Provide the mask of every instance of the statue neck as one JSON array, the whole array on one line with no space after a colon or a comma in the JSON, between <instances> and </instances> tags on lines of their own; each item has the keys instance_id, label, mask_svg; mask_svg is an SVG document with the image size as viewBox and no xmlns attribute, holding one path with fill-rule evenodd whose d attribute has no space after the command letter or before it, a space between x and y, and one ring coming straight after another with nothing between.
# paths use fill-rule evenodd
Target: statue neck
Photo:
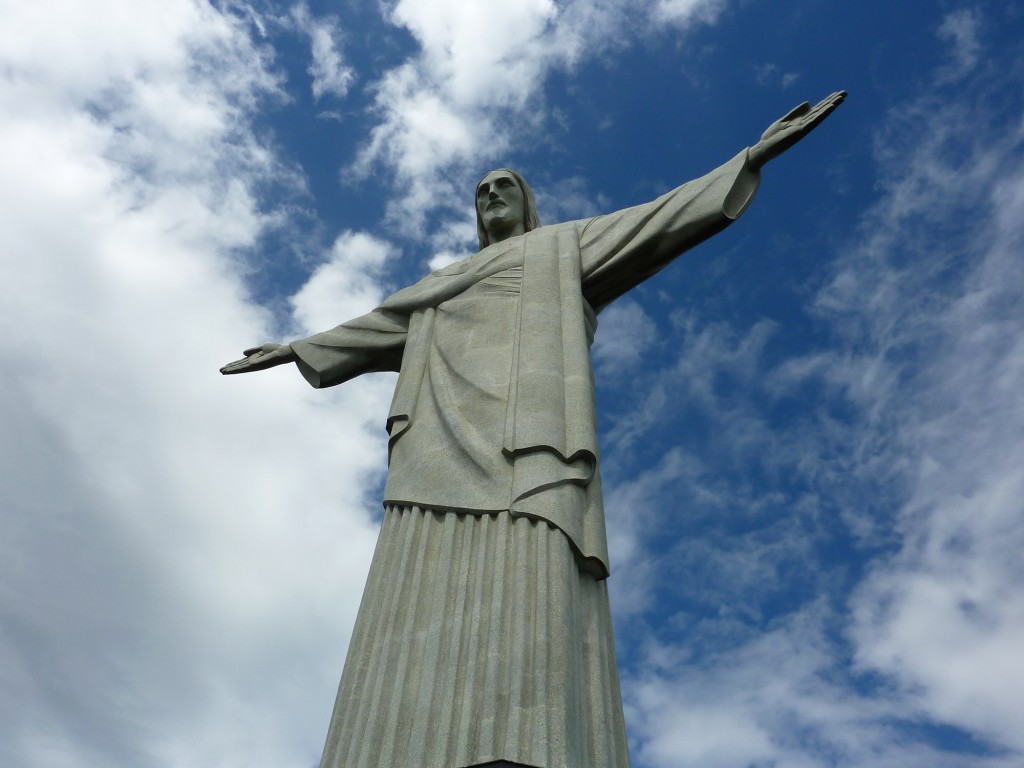
<instances>
[{"instance_id":1,"label":"statue neck","mask_svg":"<svg viewBox=\"0 0 1024 768\"><path fill-rule=\"evenodd\" d=\"M492 244L526 233L525 225L521 222L519 222L513 226L506 228L493 227L487 230L488 238L488 242Z\"/></svg>"}]
</instances>

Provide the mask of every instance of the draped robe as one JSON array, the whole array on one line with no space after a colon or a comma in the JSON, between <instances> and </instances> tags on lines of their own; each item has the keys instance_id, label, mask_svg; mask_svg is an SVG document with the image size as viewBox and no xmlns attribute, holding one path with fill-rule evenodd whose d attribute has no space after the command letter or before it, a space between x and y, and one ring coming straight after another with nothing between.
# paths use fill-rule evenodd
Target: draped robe
<instances>
[{"instance_id":1,"label":"draped robe","mask_svg":"<svg viewBox=\"0 0 1024 768\"><path fill-rule=\"evenodd\" d=\"M646 204L599 217L544 227L494 244L392 295L371 313L292 344L300 371L314 387L333 386L370 370L400 372L389 416L389 474L384 496L385 519L341 683L321 768L458 768L501 761L544 768L626 768L628 762L605 579L610 573L602 507L590 348L599 310L690 248L723 229L749 206L759 181L743 152L721 167Z\"/></svg>"}]
</instances>

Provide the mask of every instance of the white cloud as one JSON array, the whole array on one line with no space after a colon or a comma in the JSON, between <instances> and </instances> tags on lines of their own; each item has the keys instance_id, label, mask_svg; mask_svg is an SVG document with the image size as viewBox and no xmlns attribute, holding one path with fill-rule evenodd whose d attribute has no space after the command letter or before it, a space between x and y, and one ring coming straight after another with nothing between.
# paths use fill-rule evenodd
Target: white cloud
<instances>
[{"instance_id":1,"label":"white cloud","mask_svg":"<svg viewBox=\"0 0 1024 768\"><path fill-rule=\"evenodd\" d=\"M716 383L720 377L727 376L741 387L751 387L758 377L763 348L776 329L770 321L761 321L742 334L722 323L701 325L695 316L679 311L673 316L677 327L672 341L679 349L674 366L645 376L649 384L641 389L637 388L629 409L619 416L608 431L608 440L627 450L644 432L653 428L683 403L699 409L715 422L714 445L735 453L744 453L755 445L769 443L772 439L747 402L733 392L725 393Z\"/></svg>"},{"instance_id":2,"label":"white cloud","mask_svg":"<svg viewBox=\"0 0 1024 768\"><path fill-rule=\"evenodd\" d=\"M294 314L300 325L299 334L307 335L332 328L340 323L369 312L381 302L384 296L380 278L385 263L397 255L393 245L365 233L343 232L335 241L328 261L317 268L303 287L293 298Z\"/></svg>"},{"instance_id":3,"label":"white cloud","mask_svg":"<svg viewBox=\"0 0 1024 768\"><path fill-rule=\"evenodd\" d=\"M546 183L543 189L533 189L542 224L548 224L586 218L607 213L612 210L610 201L602 194L595 195L591 192L589 183L585 178L577 176L562 179L555 183Z\"/></svg>"},{"instance_id":4,"label":"white cloud","mask_svg":"<svg viewBox=\"0 0 1024 768\"><path fill-rule=\"evenodd\" d=\"M826 629L832 617L822 604L812 604L738 648L706 656L700 665L675 664L671 671L649 668L626 682L626 700L632 723L637 723L639 746L634 753L635 764L650 768L669 768L680 765L697 765L708 768L727 768L738 765L773 765L797 768L870 765L885 768L955 768L964 764L964 756L946 754L900 735L899 725L915 722L916 714L877 694L861 695L850 690L834 671L842 649L827 638ZM1012 766L1009 760L971 756L971 765ZM654 649L651 657L665 656Z\"/></svg>"},{"instance_id":5,"label":"white cloud","mask_svg":"<svg viewBox=\"0 0 1024 768\"><path fill-rule=\"evenodd\" d=\"M592 355L597 374L604 381L609 378L624 377L631 379L636 375L642 358L657 339L657 329L653 321L635 300L626 298L617 302L602 313L599 328L592 351Z\"/></svg>"},{"instance_id":6,"label":"white cloud","mask_svg":"<svg viewBox=\"0 0 1024 768\"><path fill-rule=\"evenodd\" d=\"M468 5L451 0L426 3L421 0L401 0L394 6L391 16L393 22L407 28L422 46L422 59L426 69L445 86L446 95L454 105L488 105L521 104L533 88L530 77L536 74L543 52L537 49L546 28L556 17L558 12L552 0L531 0L503 6L498 17L494 9L480 4Z\"/></svg>"},{"instance_id":7,"label":"white cloud","mask_svg":"<svg viewBox=\"0 0 1024 768\"><path fill-rule=\"evenodd\" d=\"M605 489L605 507L608 520L609 556L615 578L610 581L610 593L615 621L621 622L648 609L653 599L652 586L658 575L658 564L651 555L649 544L651 537L657 535L660 520L665 508L661 502L668 495L665 490L681 477L693 477L693 462L678 451L671 451L657 464L633 479Z\"/></svg>"},{"instance_id":8,"label":"white cloud","mask_svg":"<svg viewBox=\"0 0 1024 768\"><path fill-rule=\"evenodd\" d=\"M945 79L956 80L968 74L977 64L982 48L980 37L981 20L978 14L970 8L962 8L947 14L938 30L939 37L951 44L950 55L952 62L939 72L940 81Z\"/></svg>"},{"instance_id":9,"label":"white cloud","mask_svg":"<svg viewBox=\"0 0 1024 768\"><path fill-rule=\"evenodd\" d=\"M681 25L691 24L696 22L713 23L723 11L726 4L725 0L658 0L656 8L656 18Z\"/></svg>"},{"instance_id":10,"label":"white cloud","mask_svg":"<svg viewBox=\"0 0 1024 768\"><path fill-rule=\"evenodd\" d=\"M784 72L777 64L771 63L766 63L755 68L755 80L760 85L777 85L784 89L789 88L799 80L800 74L793 72Z\"/></svg>"},{"instance_id":11,"label":"white cloud","mask_svg":"<svg viewBox=\"0 0 1024 768\"><path fill-rule=\"evenodd\" d=\"M468 252L456 253L442 251L431 258L428 264L428 268L432 271L438 270L443 268L470 255Z\"/></svg>"},{"instance_id":12,"label":"white cloud","mask_svg":"<svg viewBox=\"0 0 1024 768\"><path fill-rule=\"evenodd\" d=\"M311 15L308 5L304 2L292 7L291 18L295 25L310 38L312 61L307 71L312 77L312 91L316 101L328 94L340 98L346 96L356 76L354 69L346 64L340 50L341 33L337 18L332 16L317 18Z\"/></svg>"},{"instance_id":13,"label":"white cloud","mask_svg":"<svg viewBox=\"0 0 1024 768\"><path fill-rule=\"evenodd\" d=\"M383 117L355 165L365 173L373 162L383 161L393 168L404 195L394 214L427 209L447 201L442 172L472 158L494 156L504 151L518 125L503 126L497 118L502 109L521 109L535 88L547 55L542 42L543 31L556 12L550 0L539 0L502 6L502 24L495 24L490 9L480 4L402 0L391 11L391 21L408 29L422 47L418 57L388 72L378 85L377 105Z\"/></svg>"},{"instance_id":14,"label":"white cloud","mask_svg":"<svg viewBox=\"0 0 1024 768\"><path fill-rule=\"evenodd\" d=\"M1024 343L1024 322L1015 308L1023 300L1024 272L1019 257L1024 230L1024 166L1010 160L1020 137L994 134L943 110L934 119L953 126L941 144L927 145L912 161L909 174L934 176L933 167L945 165L959 181L922 198L918 208L905 211L904 227L923 216L950 215L957 204L977 202L966 248L970 265L947 296L941 313L922 319L920 302L933 303L927 295L900 311L932 338L931 353L911 388L892 394L887 404L894 426L893 449L911 456L914 468L911 491L898 519L904 545L893 559L878 564L856 598L859 662L894 675L932 716L957 723L1018 750L1024 750L1017 726L1024 704L1024 668L1017 650L1024 641L1024 575L1019 556L1024 540L1022 493L1024 489ZM906 243L922 259L929 259L937 242L920 234ZM950 157L947 147L952 139L969 151ZM906 273L895 279L905 287L915 282Z\"/></svg>"},{"instance_id":15,"label":"white cloud","mask_svg":"<svg viewBox=\"0 0 1024 768\"><path fill-rule=\"evenodd\" d=\"M362 414L386 412L388 383L369 379L335 393L313 393L292 370L224 380L215 370L244 346L276 336L273 317L250 303L242 277L247 252L281 218L260 205L262 185L302 183L255 133L250 122L261 104L282 98L269 57L232 13L187 0L126 2L6 4L0 14L0 221L6 244L0 256L0 321L8 346L0 368L5 394L0 410L4 532L0 554L4 612L0 649L0 764L61 766L274 765L309 766L317 757L374 538L373 503L363 499L384 465L383 433ZM374 291L363 282L351 290L357 298Z\"/></svg>"}]
</instances>

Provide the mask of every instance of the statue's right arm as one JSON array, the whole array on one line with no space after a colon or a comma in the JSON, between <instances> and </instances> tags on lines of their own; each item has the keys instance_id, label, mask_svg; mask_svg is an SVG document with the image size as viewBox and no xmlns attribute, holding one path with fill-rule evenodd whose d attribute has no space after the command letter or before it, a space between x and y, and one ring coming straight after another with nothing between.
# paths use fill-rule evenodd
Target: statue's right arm
<instances>
[{"instance_id":1,"label":"statue's right arm","mask_svg":"<svg viewBox=\"0 0 1024 768\"><path fill-rule=\"evenodd\" d=\"M409 317L405 313L390 311L379 308L327 331L286 344L266 344L245 350L245 357L219 369L225 375L261 370L294 361L303 377L313 386L319 388L337 385L364 373L399 370L408 330Z\"/></svg>"},{"instance_id":2,"label":"statue's right arm","mask_svg":"<svg viewBox=\"0 0 1024 768\"><path fill-rule=\"evenodd\" d=\"M317 388L334 386L364 373L399 370L404 346L404 336L362 333L343 327L287 344L268 343L244 351L245 357L221 367L220 372L225 375L253 372L293 362L311 385ZM371 336L368 342L361 338L352 344L352 336ZM336 343L333 336L341 337Z\"/></svg>"}]
</instances>

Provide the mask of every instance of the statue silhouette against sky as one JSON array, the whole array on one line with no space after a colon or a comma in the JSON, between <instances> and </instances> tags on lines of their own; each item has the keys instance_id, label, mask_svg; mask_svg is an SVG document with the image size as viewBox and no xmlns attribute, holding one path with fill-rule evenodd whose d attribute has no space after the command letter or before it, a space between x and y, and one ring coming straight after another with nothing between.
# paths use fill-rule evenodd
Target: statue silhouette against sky
<instances>
[{"instance_id":1,"label":"statue silhouette against sky","mask_svg":"<svg viewBox=\"0 0 1024 768\"><path fill-rule=\"evenodd\" d=\"M313 387L330 387L372 370L400 372L388 419L389 465L383 524L352 638L321 764L321 768L465 768L469 766L531 766L535 768L627 768L629 762L606 585L609 569L602 503L590 348L600 312L606 305L739 217L754 197L763 165L800 141L845 99L839 91L812 107L804 102L769 127L758 143L710 173L643 205L585 220L540 227L532 192L519 173L503 168L485 175L475 190L480 251L390 296L374 311L325 332L286 344L263 344L220 370L229 375L294 362Z\"/></svg>"}]
</instances>

